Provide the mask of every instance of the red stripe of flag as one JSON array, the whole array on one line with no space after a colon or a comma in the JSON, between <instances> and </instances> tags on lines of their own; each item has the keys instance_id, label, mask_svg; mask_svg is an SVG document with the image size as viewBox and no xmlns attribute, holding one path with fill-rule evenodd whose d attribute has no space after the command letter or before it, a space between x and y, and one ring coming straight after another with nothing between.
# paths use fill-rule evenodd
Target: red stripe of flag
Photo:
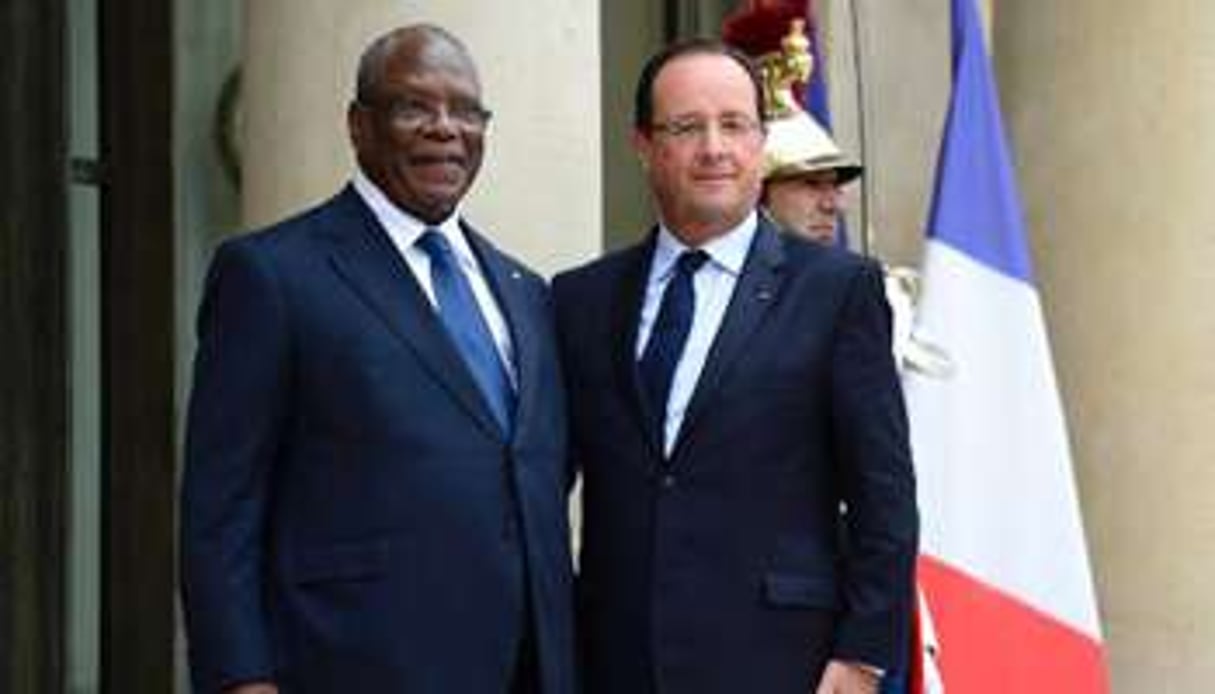
<instances>
[{"instance_id":1,"label":"red stripe of flag","mask_svg":"<svg viewBox=\"0 0 1215 694\"><path fill-rule=\"evenodd\" d=\"M940 647L939 662L946 692L953 694L983 693L1086 694L1107 692L1109 687L1101 642L939 560L921 555L918 568L918 578L926 597Z\"/></svg>"}]
</instances>

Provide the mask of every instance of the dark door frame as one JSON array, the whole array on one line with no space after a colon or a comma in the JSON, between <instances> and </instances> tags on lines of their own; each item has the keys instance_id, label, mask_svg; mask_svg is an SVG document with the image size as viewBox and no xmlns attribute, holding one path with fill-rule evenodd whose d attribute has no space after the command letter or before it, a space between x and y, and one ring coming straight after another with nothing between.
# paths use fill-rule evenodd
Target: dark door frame
<instances>
[{"instance_id":1,"label":"dark door frame","mask_svg":"<svg viewBox=\"0 0 1215 694\"><path fill-rule=\"evenodd\" d=\"M65 68L65 0L7 0L0 10L0 35L6 54L0 62L0 653L0 690L7 692L61 692L64 655L65 480L68 456L67 311L67 210L65 94L59 87Z\"/></svg>"},{"instance_id":2,"label":"dark door frame","mask_svg":"<svg viewBox=\"0 0 1215 694\"><path fill-rule=\"evenodd\" d=\"M176 471L174 395L174 178L172 125L174 96L173 4L165 0L129 0L121 3L99 2L102 190L101 198L102 368L103 454L102 466L103 522L101 672L102 692L172 692L174 680L175 596L174 546Z\"/></svg>"},{"instance_id":3,"label":"dark door frame","mask_svg":"<svg viewBox=\"0 0 1215 694\"><path fill-rule=\"evenodd\" d=\"M173 18L171 1L156 0L98 3L101 161L69 167L67 81L68 3L64 0L9 0L0 11L0 34L7 56L0 64L0 373L0 692L62 692L65 684L67 532L71 501L68 493L71 325L67 305L69 258L68 198L69 170L95 179L101 190L102 464L101 688L103 692L173 692L175 640L174 508L176 469L174 386Z\"/></svg>"}]
</instances>

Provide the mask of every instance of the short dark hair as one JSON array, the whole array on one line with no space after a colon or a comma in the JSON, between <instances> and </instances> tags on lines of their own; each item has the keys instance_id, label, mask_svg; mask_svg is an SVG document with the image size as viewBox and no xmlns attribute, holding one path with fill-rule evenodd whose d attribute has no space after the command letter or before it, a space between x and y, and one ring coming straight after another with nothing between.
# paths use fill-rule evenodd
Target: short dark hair
<instances>
[{"instance_id":1,"label":"short dark hair","mask_svg":"<svg viewBox=\"0 0 1215 694\"><path fill-rule=\"evenodd\" d=\"M691 55L721 55L734 61L747 73L753 85L755 93L756 113L761 123L765 121L765 113L762 78L759 69L749 56L737 49L717 39L701 37L680 41L669 45L649 59L641 71L634 96L633 126L639 130L648 131L652 123L654 102L653 97L653 85L661 71L667 64L680 57Z\"/></svg>"},{"instance_id":2,"label":"short dark hair","mask_svg":"<svg viewBox=\"0 0 1215 694\"><path fill-rule=\"evenodd\" d=\"M444 44L453 49L468 66L471 73L476 76L476 68L470 54L462 41L449 31L435 24L420 23L396 28L378 36L366 47L358 62L355 90L355 101L364 104L373 102L384 77L385 67L389 59L403 42L407 41Z\"/></svg>"}]
</instances>

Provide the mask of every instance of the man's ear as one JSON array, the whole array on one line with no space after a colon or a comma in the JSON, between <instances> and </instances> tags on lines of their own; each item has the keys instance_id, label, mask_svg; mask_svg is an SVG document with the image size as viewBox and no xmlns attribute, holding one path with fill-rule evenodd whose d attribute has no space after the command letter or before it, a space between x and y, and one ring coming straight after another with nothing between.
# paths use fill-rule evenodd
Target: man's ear
<instances>
[{"instance_id":1,"label":"man's ear","mask_svg":"<svg viewBox=\"0 0 1215 694\"><path fill-rule=\"evenodd\" d=\"M647 172L650 169L653 152L653 143L649 134L638 128L632 129L631 139L632 147L637 155L642 169Z\"/></svg>"},{"instance_id":2,"label":"man's ear","mask_svg":"<svg viewBox=\"0 0 1215 694\"><path fill-rule=\"evenodd\" d=\"M371 126L367 121L368 111L356 102L352 101L348 104L347 113L347 119L348 135L355 153L362 151L362 147L369 136L367 129Z\"/></svg>"}]
</instances>

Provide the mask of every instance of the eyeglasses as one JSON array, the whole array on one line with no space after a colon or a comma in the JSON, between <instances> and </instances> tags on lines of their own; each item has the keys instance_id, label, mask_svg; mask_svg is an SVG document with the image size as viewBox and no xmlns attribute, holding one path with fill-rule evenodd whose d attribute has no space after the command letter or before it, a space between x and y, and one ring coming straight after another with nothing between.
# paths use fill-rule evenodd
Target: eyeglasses
<instances>
[{"instance_id":1,"label":"eyeglasses","mask_svg":"<svg viewBox=\"0 0 1215 694\"><path fill-rule=\"evenodd\" d=\"M408 98L394 98L371 102L361 100L357 102L361 107L376 109L388 115L394 125L406 130L416 130L437 125L444 114L449 121L461 130L469 132L479 132L485 129L492 117L492 111L475 102L460 102L444 105L438 105L418 99Z\"/></svg>"},{"instance_id":2,"label":"eyeglasses","mask_svg":"<svg viewBox=\"0 0 1215 694\"><path fill-rule=\"evenodd\" d=\"M694 118L680 118L652 124L650 128L652 132L666 136L679 143L702 140L706 136L715 125L717 131L724 140L735 141L745 139L762 130L762 125L755 119L741 115L727 115L714 120L709 120Z\"/></svg>"}]
</instances>

